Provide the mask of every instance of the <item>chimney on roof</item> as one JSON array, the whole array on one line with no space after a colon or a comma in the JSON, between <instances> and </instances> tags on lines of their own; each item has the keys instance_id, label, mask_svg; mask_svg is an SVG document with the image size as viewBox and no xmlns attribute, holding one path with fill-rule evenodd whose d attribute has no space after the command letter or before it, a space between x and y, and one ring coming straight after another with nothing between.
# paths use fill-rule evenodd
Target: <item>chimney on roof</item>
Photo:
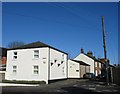
<instances>
[{"instance_id":1,"label":"chimney on roof","mask_svg":"<svg viewBox=\"0 0 120 94\"><path fill-rule=\"evenodd\" d=\"M81 53L84 53L84 49L82 47L81 49Z\"/></svg>"},{"instance_id":2,"label":"chimney on roof","mask_svg":"<svg viewBox=\"0 0 120 94\"><path fill-rule=\"evenodd\" d=\"M88 51L87 54L89 56L93 57L93 52L92 51Z\"/></svg>"}]
</instances>

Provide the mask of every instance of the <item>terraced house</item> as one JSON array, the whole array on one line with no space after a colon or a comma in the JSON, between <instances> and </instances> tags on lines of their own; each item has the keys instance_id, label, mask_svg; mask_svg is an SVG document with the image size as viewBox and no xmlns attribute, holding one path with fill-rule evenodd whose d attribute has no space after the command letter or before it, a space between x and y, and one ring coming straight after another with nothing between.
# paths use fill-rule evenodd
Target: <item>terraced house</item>
<instances>
[{"instance_id":1,"label":"terraced house","mask_svg":"<svg viewBox=\"0 0 120 94\"><path fill-rule=\"evenodd\" d=\"M76 60L84 62L89 65L90 65L90 73L94 73L97 77L100 73L101 74L102 67L104 63L103 63L99 60L94 57L96 56L93 56L93 53L89 51L87 54L83 52L85 51L82 49L81 48L81 53L74 58L74 60Z\"/></svg>"},{"instance_id":2,"label":"terraced house","mask_svg":"<svg viewBox=\"0 0 120 94\"><path fill-rule=\"evenodd\" d=\"M7 49L2 47L0 47L0 77L3 81L5 78L6 67L7 55Z\"/></svg>"},{"instance_id":3,"label":"terraced house","mask_svg":"<svg viewBox=\"0 0 120 94\"><path fill-rule=\"evenodd\" d=\"M11 49L8 49L7 54L7 65L5 79L10 80L22 80L33 81L31 80L38 81L44 81L48 84L50 80L65 79L67 78L67 60L68 54L60 50L48 45L41 42L32 42L34 43L27 44L20 47L15 48Z\"/></svg>"}]
</instances>

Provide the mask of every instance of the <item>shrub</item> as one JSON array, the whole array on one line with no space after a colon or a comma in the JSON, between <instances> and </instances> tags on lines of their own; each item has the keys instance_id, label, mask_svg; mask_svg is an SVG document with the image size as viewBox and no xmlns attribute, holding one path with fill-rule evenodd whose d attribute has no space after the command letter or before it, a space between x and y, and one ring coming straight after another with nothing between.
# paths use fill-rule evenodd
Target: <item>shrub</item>
<instances>
[{"instance_id":1,"label":"shrub","mask_svg":"<svg viewBox=\"0 0 120 94\"><path fill-rule=\"evenodd\" d=\"M9 83L22 84L46 84L46 82L44 81L32 81L20 80L2 80L3 83Z\"/></svg>"}]
</instances>

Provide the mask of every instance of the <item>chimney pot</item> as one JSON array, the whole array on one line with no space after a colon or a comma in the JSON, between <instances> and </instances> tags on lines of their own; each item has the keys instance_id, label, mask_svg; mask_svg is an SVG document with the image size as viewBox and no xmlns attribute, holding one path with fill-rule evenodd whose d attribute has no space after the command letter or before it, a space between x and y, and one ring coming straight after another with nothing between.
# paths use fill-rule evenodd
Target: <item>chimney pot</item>
<instances>
[{"instance_id":1,"label":"chimney pot","mask_svg":"<svg viewBox=\"0 0 120 94\"><path fill-rule=\"evenodd\" d=\"M84 49L82 47L81 49L81 53L84 53Z\"/></svg>"}]
</instances>

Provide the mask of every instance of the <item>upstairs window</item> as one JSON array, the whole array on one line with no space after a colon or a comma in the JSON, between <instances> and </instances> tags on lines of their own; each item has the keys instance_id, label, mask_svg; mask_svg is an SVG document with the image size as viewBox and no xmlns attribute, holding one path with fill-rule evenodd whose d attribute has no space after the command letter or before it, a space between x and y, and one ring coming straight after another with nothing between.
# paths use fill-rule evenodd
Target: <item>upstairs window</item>
<instances>
[{"instance_id":1,"label":"upstairs window","mask_svg":"<svg viewBox=\"0 0 120 94\"><path fill-rule=\"evenodd\" d=\"M64 54L62 54L62 58L64 61Z\"/></svg>"},{"instance_id":2,"label":"upstairs window","mask_svg":"<svg viewBox=\"0 0 120 94\"><path fill-rule=\"evenodd\" d=\"M14 52L13 55L13 59L17 59L17 57L18 53L16 52Z\"/></svg>"},{"instance_id":3,"label":"upstairs window","mask_svg":"<svg viewBox=\"0 0 120 94\"><path fill-rule=\"evenodd\" d=\"M34 58L39 58L39 50L34 50Z\"/></svg>"}]
</instances>

